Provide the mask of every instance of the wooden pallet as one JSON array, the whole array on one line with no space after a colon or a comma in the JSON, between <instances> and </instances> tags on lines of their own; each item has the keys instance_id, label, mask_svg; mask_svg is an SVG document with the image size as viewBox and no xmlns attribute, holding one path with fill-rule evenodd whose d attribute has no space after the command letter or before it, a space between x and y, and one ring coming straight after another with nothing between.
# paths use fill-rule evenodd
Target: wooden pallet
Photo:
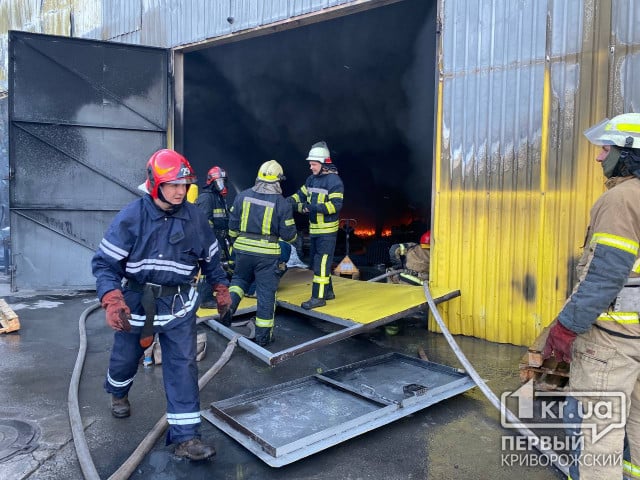
<instances>
[{"instance_id":1,"label":"wooden pallet","mask_svg":"<svg viewBox=\"0 0 640 480\"><path fill-rule=\"evenodd\" d=\"M540 335L529 348L520 361L519 368L521 382L525 383L533 379L534 383L534 389L537 391L566 391L568 387L569 368L569 364L557 361L552 357L547 359L543 359L543 350L549 331L549 327L546 327Z\"/></svg>"},{"instance_id":2,"label":"wooden pallet","mask_svg":"<svg viewBox=\"0 0 640 480\"><path fill-rule=\"evenodd\" d=\"M9 306L4 299L0 299L0 333L9 333L14 331L18 331L20 327L19 317L15 313Z\"/></svg>"}]
</instances>

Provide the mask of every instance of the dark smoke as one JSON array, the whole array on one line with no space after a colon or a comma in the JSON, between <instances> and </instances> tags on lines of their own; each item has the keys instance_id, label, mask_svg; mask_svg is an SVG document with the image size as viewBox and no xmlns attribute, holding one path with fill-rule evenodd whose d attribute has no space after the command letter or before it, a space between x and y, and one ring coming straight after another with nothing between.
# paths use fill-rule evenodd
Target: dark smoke
<instances>
[{"instance_id":1,"label":"dark smoke","mask_svg":"<svg viewBox=\"0 0 640 480\"><path fill-rule=\"evenodd\" d=\"M409 0L395 4L296 29L187 54L185 60L185 152L203 179L209 166L218 164L226 168L232 181L240 189L252 186L259 164L273 158L282 164L288 179L284 184L285 194L290 194L303 183L309 172L305 158L312 143L326 139L345 185L345 204L342 217L357 218L359 225L380 230L416 219L427 225L430 217L433 137L435 58L435 2Z\"/></svg>"}]
</instances>

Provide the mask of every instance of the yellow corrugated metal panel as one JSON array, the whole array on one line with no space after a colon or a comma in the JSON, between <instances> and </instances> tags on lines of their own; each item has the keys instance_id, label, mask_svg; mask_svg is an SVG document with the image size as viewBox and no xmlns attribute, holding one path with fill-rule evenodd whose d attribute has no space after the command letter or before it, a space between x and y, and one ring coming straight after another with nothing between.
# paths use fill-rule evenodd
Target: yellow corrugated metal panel
<instances>
[{"instance_id":1,"label":"yellow corrugated metal panel","mask_svg":"<svg viewBox=\"0 0 640 480\"><path fill-rule=\"evenodd\" d=\"M541 331L557 315L573 287L575 264L580 255L590 207L604 187L600 166L594 161L596 150L582 137L582 131L606 115L608 67L608 29L611 5L600 1L597 17L592 15L593 2L554 2L541 9L541 3L529 1L494 10L499 16L483 18L486 2L446 2L442 3L441 22L443 29L440 54L433 211L431 287L460 287L462 297L448 303L443 312L452 332L507 343L530 345ZM500 44L506 38L528 39L506 54L497 54L484 46ZM478 47L475 51L467 50L471 38ZM466 22L456 23L451 20L465 14Z\"/></svg>"}]
</instances>

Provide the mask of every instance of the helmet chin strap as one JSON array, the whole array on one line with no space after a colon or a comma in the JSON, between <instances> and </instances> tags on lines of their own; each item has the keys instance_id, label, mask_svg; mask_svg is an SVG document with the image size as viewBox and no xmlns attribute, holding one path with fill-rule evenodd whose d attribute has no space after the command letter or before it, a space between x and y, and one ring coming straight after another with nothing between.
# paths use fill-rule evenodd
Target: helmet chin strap
<instances>
[{"instance_id":1,"label":"helmet chin strap","mask_svg":"<svg viewBox=\"0 0 640 480\"><path fill-rule=\"evenodd\" d=\"M632 148L634 139L628 136L625 142L625 147L621 149L620 158L614 170L614 174L611 176L620 176L624 177L629 176L634 176L640 179L640 150Z\"/></svg>"}]
</instances>

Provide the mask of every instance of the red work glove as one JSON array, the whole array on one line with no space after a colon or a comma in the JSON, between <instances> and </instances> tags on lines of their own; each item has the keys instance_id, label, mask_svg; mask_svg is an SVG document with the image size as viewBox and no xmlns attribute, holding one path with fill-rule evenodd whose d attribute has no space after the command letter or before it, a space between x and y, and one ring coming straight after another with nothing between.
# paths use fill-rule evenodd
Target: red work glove
<instances>
[{"instance_id":1,"label":"red work glove","mask_svg":"<svg viewBox=\"0 0 640 480\"><path fill-rule=\"evenodd\" d=\"M224 317L229 310L232 302L230 294L227 286L222 284L217 284L213 286L213 292L216 299L218 313L220 318Z\"/></svg>"},{"instance_id":2,"label":"red work glove","mask_svg":"<svg viewBox=\"0 0 640 480\"><path fill-rule=\"evenodd\" d=\"M558 361L563 361L569 363L571 360L571 348L577 334L563 326L559 321L556 321L549 331L549 332L543 351L543 358L546 359L553 355Z\"/></svg>"},{"instance_id":3,"label":"red work glove","mask_svg":"<svg viewBox=\"0 0 640 480\"><path fill-rule=\"evenodd\" d=\"M125 331L129 332L131 328L129 321L131 317L130 310L125 301L121 290L115 289L106 293L102 298L102 306L106 312L106 320L108 325L115 330L120 331Z\"/></svg>"}]
</instances>

